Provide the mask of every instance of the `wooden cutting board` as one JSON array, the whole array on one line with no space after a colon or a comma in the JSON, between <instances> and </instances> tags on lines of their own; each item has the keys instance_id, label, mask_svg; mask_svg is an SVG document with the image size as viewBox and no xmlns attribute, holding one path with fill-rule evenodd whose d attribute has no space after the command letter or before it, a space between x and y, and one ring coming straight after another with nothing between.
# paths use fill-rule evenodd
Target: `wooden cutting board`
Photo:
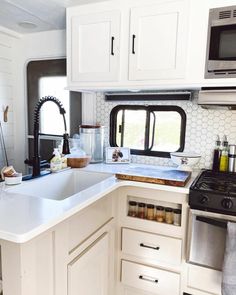
<instances>
[{"instance_id":1,"label":"wooden cutting board","mask_svg":"<svg viewBox=\"0 0 236 295\"><path fill-rule=\"evenodd\" d=\"M145 182L150 183L168 185L173 186L184 187L188 181L191 176L191 172L178 170L171 168L151 168L135 167L131 167L124 170L121 172L116 173L116 177L119 179L133 181Z\"/></svg>"}]
</instances>

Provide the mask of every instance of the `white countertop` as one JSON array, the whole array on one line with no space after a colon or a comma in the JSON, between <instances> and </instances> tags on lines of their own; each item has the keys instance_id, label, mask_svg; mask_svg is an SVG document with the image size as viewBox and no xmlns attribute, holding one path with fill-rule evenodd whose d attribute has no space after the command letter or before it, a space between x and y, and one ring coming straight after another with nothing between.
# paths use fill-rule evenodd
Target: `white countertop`
<instances>
[{"instance_id":1,"label":"white countertop","mask_svg":"<svg viewBox=\"0 0 236 295\"><path fill-rule=\"evenodd\" d=\"M120 171L127 169L127 164L90 164L89 166L77 170L91 172L110 173L111 177L80 192L70 197L60 201L20 194L11 193L11 187L5 189L0 191L0 239L2 239L17 243L22 243L26 242L52 227L93 203L107 194L122 186L129 186L142 187L166 191L188 194L190 185L193 180L195 175L191 178L186 187L178 187L154 184L129 181L121 181L116 179L113 174ZM153 168L158 166L129 164L132 167L141 167L146 170L149 166ZM31 180L16 186L19 187L23 186L27 187L27 183L38 181L36 180ZM45 180L47 176L48 184L54 175L43 176ZM65 171L59 173L62 175L69 172ZM164 169L171 169L166 167L160 167ZM4 182L0 185L4 188Z\"/></svg>"}]
</instances>

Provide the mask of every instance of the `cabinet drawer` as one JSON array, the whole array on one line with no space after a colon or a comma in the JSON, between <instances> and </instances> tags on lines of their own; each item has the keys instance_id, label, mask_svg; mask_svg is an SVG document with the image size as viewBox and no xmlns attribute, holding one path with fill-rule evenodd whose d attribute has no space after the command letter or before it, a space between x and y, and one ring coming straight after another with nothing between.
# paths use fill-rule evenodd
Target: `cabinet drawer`
<instances>
[{"instance_id":1,"label":"cabinet drawer","mask_svg":"<svg viewBox=\"0 0 236 295\"><path fill-rule=\"evenodd\" d=\"M139 257L148 259L153 260L153 264L156 264L158 261L161 262L167 263L172 265L176 265L181 263L181 256L182 240L144 232L123 228L122 235L122 251L127 254L134 255Z\"/></svg>"},{"instance_id":2,"label":"cabinet drawer","mask_svg":"<svg viewBox=\"0 0 236 295\"><path fill-rule=\"evenodd\" d=\"M171 295L175 295L179 294L180 286L180 275L175 273L162 270L142 265L131 262L126 261L122 261L122 282L123 284L150 292L160 295L165 294Z\"/></svg>"}]
</instances>

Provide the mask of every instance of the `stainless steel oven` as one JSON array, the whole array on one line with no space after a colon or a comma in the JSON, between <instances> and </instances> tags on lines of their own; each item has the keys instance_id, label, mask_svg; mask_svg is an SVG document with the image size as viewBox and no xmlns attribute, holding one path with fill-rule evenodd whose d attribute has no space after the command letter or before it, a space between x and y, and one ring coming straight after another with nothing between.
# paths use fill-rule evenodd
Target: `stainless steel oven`
<instances>
[{"instance_id":1,"label":"stainless steel oven","mask_svg":"<svg viewBox=\"0 0 236 295\"><path fill-rule=\"evenodd\" d=\"M208 38L207 41L206 66L205 69L205 78L225 78L236 77L236 6L232 6L228 7L225 7L210 9L209 16Z\"/></svg>"},{"instance_id":2,"label":"stainless steel oven","mask_svg":"<svg viewBox=\"0 0 236 295\"><path fill-rule=\"evenodd\" d=\"M202 170L196 179L190 187L189 202L190 209L189 214L188 243L188 252L187 254L188 262L194 264L220 271L222 268L225 250L225 246L227 231L227 222L236 222L236 173L230 173L214 172L210 170Z\"/></svg>"},{"instance_id":3,"label":"stainless steel oven","mask_svg":"<svg viewBox=\"0 0 236 295\"><path fill-rule=\"evenodd\" d=\"M236 222L236 173L216 172L209 170L202 170L190 187L189 198L189 218L187 256L188 286L186 291L195 294L192 290L195 289L212 294L221 294L221 284L223 275L222 270L225 253L225 245L229 238L227 227L229 222ZM199 274L203 275L198 279Z\"/></svg>"},{"instance_id":4,"label":"stainless steel oven","mask_svg":"<svg viewBox=\"0 0 236 295\"><path fill-rule=\"evenodd\" d=\"M192 210L191 208L189 215L189 219L187 257L188 262L197 265L221 271L223 263L225 249L225 245L227 229L227 225L228 221L236 222L236 216L226 215L211 212L207 212L199 210Z\"/></svg>"}]
</instances>

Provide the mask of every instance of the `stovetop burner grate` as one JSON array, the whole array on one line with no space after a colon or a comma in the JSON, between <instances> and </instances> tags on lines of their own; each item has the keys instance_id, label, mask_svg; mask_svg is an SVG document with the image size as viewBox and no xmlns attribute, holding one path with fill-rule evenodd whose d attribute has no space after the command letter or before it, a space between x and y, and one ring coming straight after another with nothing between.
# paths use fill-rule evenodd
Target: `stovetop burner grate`
<instances>
[{"instance_id":1,"label":"stovetop burner grate","mask_svg":"<svg viewBox=\"0 0 236 295\"><path fill-rule=\"evenodd\" d=\"M216 173L209 170L203 170L197 178L193 183L190 188L189 201L189 205L191 209L195 209L200 210L213 212L223 214L236 216L236 173L222 173L220 172Z\"/></svg>"},{"instance_id":2,"label":"stovetop burner grate","mask_svg":"<svg viewBox=\"0 0 236 295\"><path fill-rule=\"evenodd\" d=\"M201 191L217 193L227 195L236 195L236 173L217 173L210 170L204 170L200 175L196 182L193 184L192 189L195 190L201 190Z\"/></svg>"}]
</instances>

